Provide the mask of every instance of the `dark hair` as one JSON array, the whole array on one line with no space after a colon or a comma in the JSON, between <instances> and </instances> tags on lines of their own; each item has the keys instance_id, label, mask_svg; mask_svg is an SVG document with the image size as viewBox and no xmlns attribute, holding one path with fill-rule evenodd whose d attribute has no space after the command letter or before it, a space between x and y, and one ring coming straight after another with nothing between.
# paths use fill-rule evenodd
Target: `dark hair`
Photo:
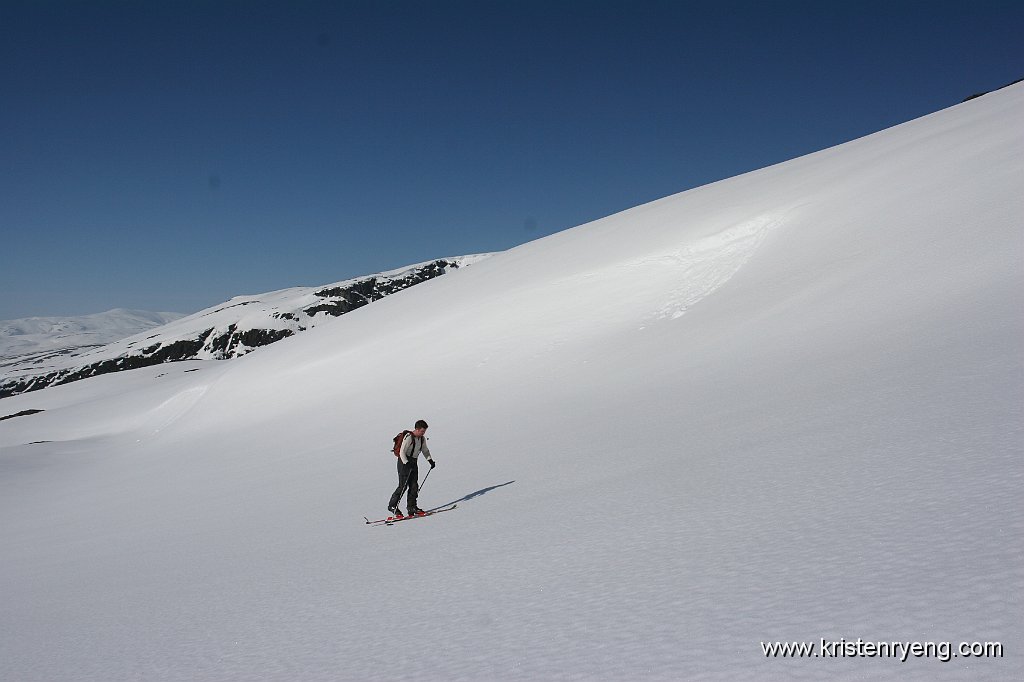
<instances>
[{"instance_id":1,"label":"dark hair","mask_svg":"<svg viewBox=\"0 0 1024 682\"><path fill-rule=\"evenodd\" d=\"M427 422L421 419L422 420L418 420L415 424L415 429L425 429L429 428Z\"/></svg>"}]
</instances>

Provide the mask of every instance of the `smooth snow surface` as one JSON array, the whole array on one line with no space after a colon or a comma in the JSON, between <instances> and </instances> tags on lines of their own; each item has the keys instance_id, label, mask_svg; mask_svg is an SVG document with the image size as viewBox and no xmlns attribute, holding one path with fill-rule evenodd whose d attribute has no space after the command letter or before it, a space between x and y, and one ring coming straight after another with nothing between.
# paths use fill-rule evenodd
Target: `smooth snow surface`
<instances>
[{"instance_id":1,"label":"smooth snow surface","mask_svg":"<svg viewBox=\"0 0 1024 682\"><path fill-rule=\"evenodd\" d=\"M115 374L0 401L0 416L38 408L45 412L0 421L0 678L14 680L343 680L1018 679L1024 676L1024 464L1022 456L1024 86L1015 86L858 141L651 203L517 248L398 294L230 363L185 363ZM438 465L421 493L421 507L460 502L452 513L387 527L366 527L362 517L380 518L396 480L390 436L425 417ZM761 641L1001 642L1002 658L765 658Z\"/></svg>"}]
</instances>

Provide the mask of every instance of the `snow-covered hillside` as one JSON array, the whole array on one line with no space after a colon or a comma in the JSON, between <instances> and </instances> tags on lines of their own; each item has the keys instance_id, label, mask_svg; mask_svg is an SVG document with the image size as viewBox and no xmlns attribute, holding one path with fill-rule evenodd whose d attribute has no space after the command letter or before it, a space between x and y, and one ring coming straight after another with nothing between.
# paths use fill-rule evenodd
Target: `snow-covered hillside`
<instances>
[{"instance_id":1,"label":"snow-covered hillside","mask_svg":"<svg viewBox=\"0 0 1024 682\"><path fill-rule=\"evenodd\" d=\"M167 325L155 330L155 325L130 327L135 320L149 321L145 314L116 311L102 315L71 319L33 318L0 325L0 351L11 349L10 355L0 353L0 398L109 373L183 360L234 358L288 337L401 290L487 258L490 253L435 260L316 287L298 287L256 295L241 296L188 316L151 313ZM25 334L34 330L35 352L12 352L24 349ZM59 350L37 351L53 342L60 343Z\"/></svg>"},{"instance_id":2,"label":"snow-covered hillside","mask_svg":"<svg viewBox=\"0 0 1024 682\"><path fill-rule=\"evenodd\" d=\"M0 400L0 416L42 410L0 422L0 587L0 677L9 679L344 680L1017 679L1024 676L1024 526L1021 400L1024 396L1023 86L1018 85L847 144L635 208L534 242L407 290L229 363L181 363L110 375ZM381 517L396 480L390 437L425 417L437 465L420 496L421 507L459 502L453 512L387 527L367 527L362 516ZM831 646L804 659L765 657L763 643L875 642L1000 642L1002 657L858 657Z\"/></svg>"},{"instance_id":3,"label":"snow-covered hillside","mask_svg":"<svg viewBox=\"0 0 1024 682\"><path fill-rule=\"evenodd\" d=\"M61 317L38 317L0 321L0 370L11 361L33 362L53 354L98 347L179 319L184 315L177 313L115 309L101 313L83 316Z\"/></svg>"}]
</instances>

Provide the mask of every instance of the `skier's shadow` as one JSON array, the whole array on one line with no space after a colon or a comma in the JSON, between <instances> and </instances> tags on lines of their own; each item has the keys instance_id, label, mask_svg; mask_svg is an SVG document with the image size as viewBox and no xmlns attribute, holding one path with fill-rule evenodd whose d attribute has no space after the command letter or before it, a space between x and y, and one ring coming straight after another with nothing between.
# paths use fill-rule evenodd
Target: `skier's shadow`
<instances>
[{"instance_id":1,"label":"skier's shadow","mask_svg":"<svg viewBox=\"0 0 1024 682\"><path fill-rule=\"evenodd\" d=\"M481 496L499 488L515 483L515 481L513 480L501 484L495 485L476 491L456 500L438 506L428 511L433 511L433 509L438 509L471 500Z\"/></svg>"}]
</instances>

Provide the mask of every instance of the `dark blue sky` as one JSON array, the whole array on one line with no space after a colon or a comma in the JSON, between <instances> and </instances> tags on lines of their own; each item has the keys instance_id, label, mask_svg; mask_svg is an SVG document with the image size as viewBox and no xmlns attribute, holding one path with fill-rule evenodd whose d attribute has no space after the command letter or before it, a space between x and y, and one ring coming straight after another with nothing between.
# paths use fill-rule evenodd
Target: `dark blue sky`
<instances>
[{"instance_id":1,"label":"dark blue sky","mask_svg":"<svg viewBox=\"0 0 1024 682\"><path fill-rule=\"evenodd\" d=\"M239 294L320 284L442 256L500 250L664 196L844 142L940 109L1024 76L1024 2L635 2L301 2L135 2L0 1L0 318L93 313L115 307L191 312Z\"/></svg>"}]
</instances>

